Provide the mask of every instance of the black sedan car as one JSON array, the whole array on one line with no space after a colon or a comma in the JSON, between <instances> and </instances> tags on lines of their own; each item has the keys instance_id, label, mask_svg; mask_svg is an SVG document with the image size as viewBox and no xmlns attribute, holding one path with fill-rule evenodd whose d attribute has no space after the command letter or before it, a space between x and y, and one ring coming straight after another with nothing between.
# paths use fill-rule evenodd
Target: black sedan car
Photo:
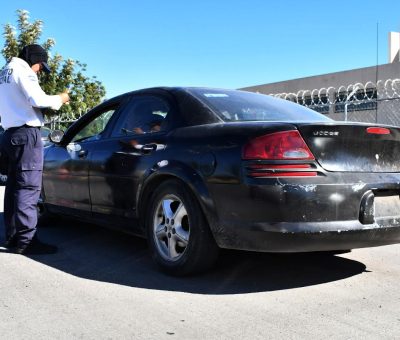
<instances>
[{"instance_id":1,"label":"black sedan car","mask_svg":"<svg viewBox=\"0 0 400 340\"><path fill-rule=\"evenodd\" d=\"M216 260L219 248L225 248L272 252L336 251L391 244L400 242L400 129L395 127L337 122L302 106L264 95L240 91L203 88L152 88L128 93L109 100L92 110L70 127L63 136L54 131L50 138L55 144L45 149L43 189L40 207L41 214L62 214L109 226L146 237L155 260L168 274L183 275L209 268Z\"/></svg>"}]
</instances>

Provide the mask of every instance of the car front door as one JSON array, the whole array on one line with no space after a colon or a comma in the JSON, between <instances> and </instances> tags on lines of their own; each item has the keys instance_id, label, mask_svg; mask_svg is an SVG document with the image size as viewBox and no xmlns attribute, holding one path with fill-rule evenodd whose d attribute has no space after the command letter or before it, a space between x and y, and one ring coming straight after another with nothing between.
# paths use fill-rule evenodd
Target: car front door
<instances>
[{"instance_id":1,"label":"car front door","mask_svg":"<svg viewBox=\"0 0 400 340\"><path fill-rule=\"evenodd\" d=\"M69 213L83 215L91 215L91 199L89 187L89 173L90 159L92 154L99 146L103 138L106 138L109 127L113 117L120 105L120 101L116 101L100 107L89 113L69 130L64 137L66 141L65 144L55 145L47 149L45 157L43 180L43 186L46 204L52 204L53 210L68 210Z\"/></svg>"}]
</instances>

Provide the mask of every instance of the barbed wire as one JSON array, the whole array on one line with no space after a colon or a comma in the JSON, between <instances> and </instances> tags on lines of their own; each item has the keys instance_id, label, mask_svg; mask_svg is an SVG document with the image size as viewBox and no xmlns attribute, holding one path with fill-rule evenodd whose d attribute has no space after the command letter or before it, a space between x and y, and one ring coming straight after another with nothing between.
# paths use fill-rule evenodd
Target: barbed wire
<instances>
[{"instance_id":1,"label":"barbed wire","mask_svg":"<svg viewBox=\"0 0 400 340\"><path fill-rule=\"evenodd\" d=\"M364 84L360 83L350 84L346 86L343 85L337 88L331 86L327 88L324 87L319 89L307 90L300 90L296 93L271 93L269 95L294 102L309 107L314 107L332 105L334 104L350 102L355 105L367 102L390 99L400 99L400 79L394 79L380 80L376 83L369 81Z\"/></svg>"}]
</instances>

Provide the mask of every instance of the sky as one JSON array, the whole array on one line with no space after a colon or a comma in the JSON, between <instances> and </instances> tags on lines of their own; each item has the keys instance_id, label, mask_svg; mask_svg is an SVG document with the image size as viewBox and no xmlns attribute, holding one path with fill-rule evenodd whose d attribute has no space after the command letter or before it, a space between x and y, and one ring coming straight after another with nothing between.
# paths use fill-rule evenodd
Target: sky
<instances>
[{"instance_id":1,"label":"sky","mask_svg":"<svg viewBox=\"0 0 400 340\"><path fill-rule=\"evenodd\" d=\"M56 44L52 51L87 64L86 76L96 76L105 86L108 98L130 91L155 86L203 86L233 89L376 65L388 63L388 31L400 31L400 0L341 1L243 0L112 0L71 0L67 1L31 0L1 1L0 20L1 28L6 22L16 26L16 9L29 10L31 20L44 20L42 43L48 38L55 38ZM0 36L0 46L4 47L4 38Z\"/></svg>"}]
</instances>

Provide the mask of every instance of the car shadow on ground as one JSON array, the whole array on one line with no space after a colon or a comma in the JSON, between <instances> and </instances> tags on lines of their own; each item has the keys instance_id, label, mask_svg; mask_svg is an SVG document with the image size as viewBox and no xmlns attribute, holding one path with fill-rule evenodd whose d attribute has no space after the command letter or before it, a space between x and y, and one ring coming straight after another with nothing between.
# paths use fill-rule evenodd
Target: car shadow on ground
<instances>
[{"instance_id":1,"label":"car shadow on ground","mask_svg":"<svg viewBox=\"0 0 400 340\"><path fill-rule=\"evenodd\" d=\"M206 273L190 277L178 278L168 276L162 273L152 261L145 240L132 236L80 222L68 220L57 220L48 226L39 228L39 236L42 241L59 246L58 254L29 256L31 259L81 278L141 288L160 290L185 292L199 294L236 294L282 290L314 285L340 280L362 273L366 268L364 264L356 261L338 256L318 253L312 254L270 254L223 250L215 267ZM4 227L2 214L0 214L0 228L1 238L0 242L4 241Z\"/></svg>"}]
</instances>

